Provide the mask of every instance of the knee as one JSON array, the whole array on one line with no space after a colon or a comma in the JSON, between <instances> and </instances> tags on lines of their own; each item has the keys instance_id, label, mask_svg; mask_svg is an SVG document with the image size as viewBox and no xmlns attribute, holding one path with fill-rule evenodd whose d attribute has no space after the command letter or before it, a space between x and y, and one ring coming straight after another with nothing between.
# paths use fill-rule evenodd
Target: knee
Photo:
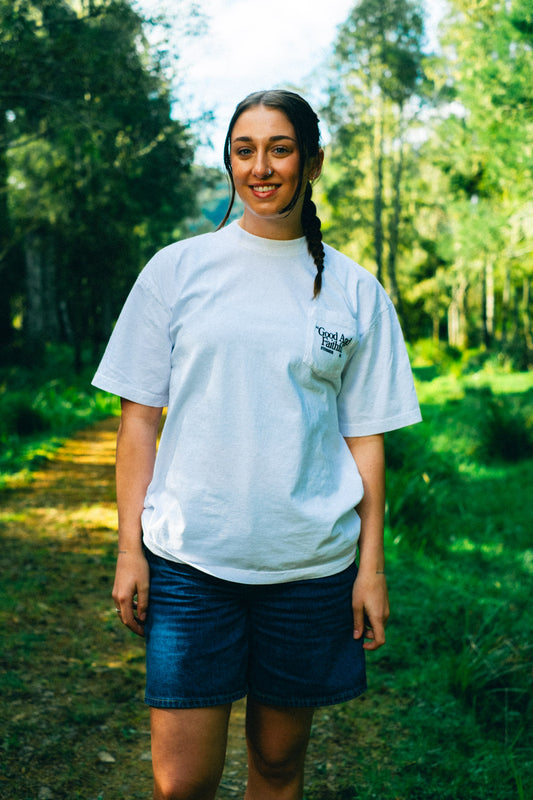
<instances>
[{"instance_id":1,"label":"knee","mask_svg":"<svg viewBox=\"0 0 533 800\"><path fill-rule=\"evenodd\" d=\"M274 746L267 749L259 749L254 744L249 742L249 756L255 770L264 779L272 784L285 785L291 783L300 778L303 772L306 747L294 748L289 751L278 749Z\"/></svg>"},{"instance_id":2,"label":"knee","mask_svg":"<svg viewBox=\"0 0 533 800\"><path fill-rule=\"evenodd\" d=\"M168 775L154 779L154 800L214 800L217 789L217 783L209 781L192 781L176 775Z\"/></svg>"}]
</instances>

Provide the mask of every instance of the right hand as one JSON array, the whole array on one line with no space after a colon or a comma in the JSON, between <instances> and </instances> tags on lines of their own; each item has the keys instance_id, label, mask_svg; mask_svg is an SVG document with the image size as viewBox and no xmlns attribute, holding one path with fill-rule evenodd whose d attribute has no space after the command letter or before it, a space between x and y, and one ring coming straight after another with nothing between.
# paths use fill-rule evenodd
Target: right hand
<instances>
[{"instance_id":1,"label":"right hand","mask_svg":"<svg viewBox=\"0 0 533 800\"><path fill-rule=\"evenodd\" d=\"M150 575L148 562L142 552L131 552L127 551L118 554L115 576L115 580L112 595L121 620L129 629L139 636L144 636L144 625L148 604Z\"/></svg>"},{"instance_id":2,"label":"right hand","mask_svg":"<svg viewBox=\"0 0 533 800\"><path fill-rule=\"evenodd\" d=\"M359 639L363 637L368 640L363 645L364 650L375 650L385 644L385 626L389 616L389 603L385 573L375 571L366 574L360 569L354 584L352 596L354 627L354 638Z\"/></svg>"}]
</instances>

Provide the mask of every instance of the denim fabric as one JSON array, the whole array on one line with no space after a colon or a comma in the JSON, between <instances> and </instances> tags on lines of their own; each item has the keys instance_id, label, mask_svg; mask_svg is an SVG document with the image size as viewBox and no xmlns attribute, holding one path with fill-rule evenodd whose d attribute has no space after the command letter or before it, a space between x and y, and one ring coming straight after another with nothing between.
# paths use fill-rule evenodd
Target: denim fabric
<instances>
[{"instance_id":1,"label":"denim fabric","mask_svg":"<svg viewBox=\"0 0 533 800\"><path fill-rule=\"evenodd\" d=\"M151 706L173 708L202 707L232 702L249 693L267 705L300 707L329 705L356 697L366 689L364 652L361 641L354 641L352 634L351 593L357 570L355 565L331 577L276 584L243 584L224 581L185 565L166 560L147 552L151 573L150 600L146 624L147 670L146 703Z\"/></svg>"}]
</instances>

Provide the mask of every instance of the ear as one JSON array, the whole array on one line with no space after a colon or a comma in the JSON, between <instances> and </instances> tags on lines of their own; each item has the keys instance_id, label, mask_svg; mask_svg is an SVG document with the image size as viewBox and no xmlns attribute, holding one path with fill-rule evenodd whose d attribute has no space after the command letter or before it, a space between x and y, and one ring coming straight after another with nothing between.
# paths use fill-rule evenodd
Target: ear
<instances>
[{"instance_id":1,"label":"ear","mask_svg":"<svg viewBox=\"0 0 533 800\"><path fill-rule=\"evenodd\" d=\"M310 159L309 164L308 178L311 182L317 180L320 176L322 169L324 158L324 152L321 147L316 157Z\"/></svg>"}]
</instances>

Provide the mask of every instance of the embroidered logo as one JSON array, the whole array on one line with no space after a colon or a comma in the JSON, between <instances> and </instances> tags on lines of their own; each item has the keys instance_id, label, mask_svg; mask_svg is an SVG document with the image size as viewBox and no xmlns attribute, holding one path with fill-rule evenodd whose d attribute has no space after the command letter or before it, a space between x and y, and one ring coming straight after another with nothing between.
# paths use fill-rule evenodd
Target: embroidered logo
<instances>
[{"instance_id":1,"label":"embroidered logo","mask_svg":"<svg viewBox=\"0 0 533 800\"><path fill-rule=\"evenodd\" d=\"M341 357L343 348L348 346L351 342L353 338L348 338L337 331L328 331L322 326L317 325L316 329L322 340L321 349L333 355L336 353Z\"/></svg>"}]
</instances>

